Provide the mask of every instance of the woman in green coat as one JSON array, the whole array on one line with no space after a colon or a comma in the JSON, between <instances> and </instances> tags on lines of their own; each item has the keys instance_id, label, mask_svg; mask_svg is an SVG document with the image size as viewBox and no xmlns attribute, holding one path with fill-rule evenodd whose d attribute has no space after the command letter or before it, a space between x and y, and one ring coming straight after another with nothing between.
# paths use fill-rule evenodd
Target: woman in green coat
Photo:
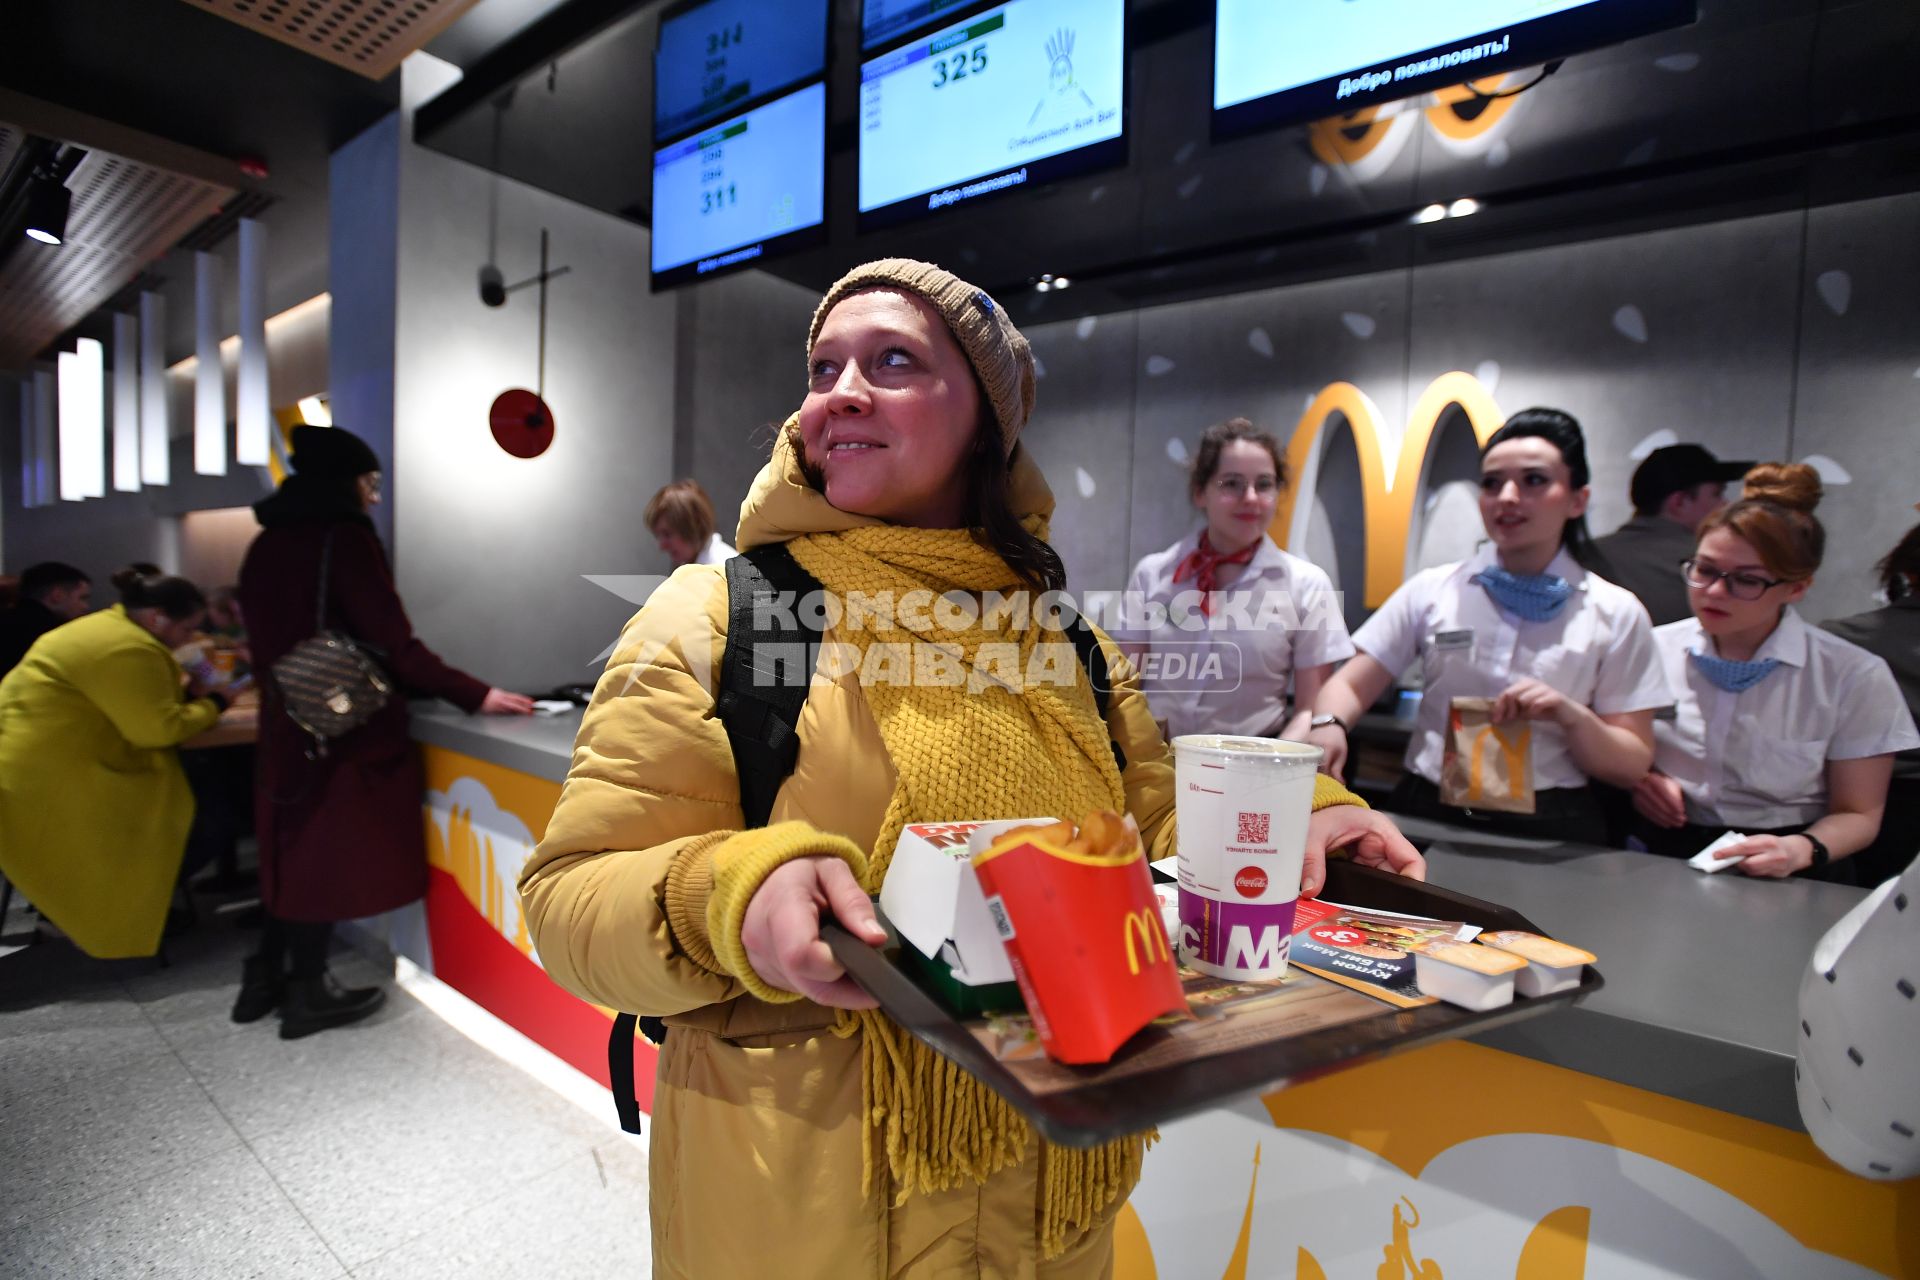
<instances>
[{"instance_id":1,"label":"woman in green coat","mask_svg":"<svg viewBox=\"0 0 1920 1280\"><path fill-rule=\"evenodd\" d=\"M205 601L195 584L178 577L145 577L124 571L114 577L124 602L65 624L41 637L0 684L0 871L84 952L99 959L153 955L158 947L195 805L174 747L213 725L226 705L220 694L182 689L183 674L171 651L191 638L205 616Z\"/></svg>"}]
</instances>

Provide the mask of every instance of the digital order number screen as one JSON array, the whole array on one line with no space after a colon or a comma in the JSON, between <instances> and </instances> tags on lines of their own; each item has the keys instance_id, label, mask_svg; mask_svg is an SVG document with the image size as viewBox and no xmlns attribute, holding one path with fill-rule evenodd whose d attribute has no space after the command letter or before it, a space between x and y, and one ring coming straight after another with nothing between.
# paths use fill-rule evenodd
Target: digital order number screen
<instances>
[{"instance_id":1,"label":"digital order number screen","mask_svg":"<svg viewBox=\"0 0 1920 1280\"><path fill-rule=\"evenodd\" d=\"M655 56L655 141L664 141L738 111L753 101L819 75L825 67L828 9L827 0L710 0L704 4L669 13L662 21Z\"/></svg>"},{"instance_id":2,"label":"digital order number screen","mask_svg":"<svg viewBox=\"0 0 1920 1280\"><path fill-rule=\"evenodd\" d=\"M825 84L817 83L655 152L653 179L652 269L656 286L702 276L723 268L744 265L822 225L824 214L824 176Z\"/></svg>"},{"instance_id":3,"label":"digital order number screen","mask_svg":"<svg viewBox=\"0 0 1920 1280\"><path fill-rule=\"evenodd\" d=\"M972 199L1125 160L1125 67L1124 0L1013 0L863 63L859 123L859 208L863 227L963 204Z\"/></svg>"}]
</instances>

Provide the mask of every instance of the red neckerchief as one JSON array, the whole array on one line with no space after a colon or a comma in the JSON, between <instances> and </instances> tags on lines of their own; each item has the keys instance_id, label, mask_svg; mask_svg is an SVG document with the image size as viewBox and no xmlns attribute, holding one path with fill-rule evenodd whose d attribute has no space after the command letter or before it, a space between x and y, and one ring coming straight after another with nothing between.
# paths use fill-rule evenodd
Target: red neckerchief
<instances>
[{"instance_id":1,"label":"red neckerchief","mask_svg":"<svg viewBox=\"0 0 1920 1280\"><path fill-rule=\"evenodd\" d=\"M1217 588L1216 579L1217 570L1223 565L1246 565L1253 557L1260 543L1259 537L1236 553L1224 555L1214 550L1207 532L1203 531L1195 550L1182 560L1174 572L1173 580L1176 584L1197 576L1197 588L1201 594L1200 610L1203 616L1210 616L1211 597Z\"/></svg>"}]
</instances>

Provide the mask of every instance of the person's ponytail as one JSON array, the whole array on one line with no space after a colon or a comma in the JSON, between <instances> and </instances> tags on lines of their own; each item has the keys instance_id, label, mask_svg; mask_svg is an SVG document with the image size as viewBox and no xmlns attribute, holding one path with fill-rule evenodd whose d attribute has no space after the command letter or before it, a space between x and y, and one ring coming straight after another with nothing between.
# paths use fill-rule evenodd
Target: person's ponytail
<instances>
[{"instance_id":1,"label":"person's ponytail","mask_svg":"<svg viewBox=\"0 0 1920 1280\"><path fill-rule=\"evenodd\" d=\"M112 574L111 582L120 594L122 605L129 611L154 608L171 620L178 620L190 617L206 608L205 596L194 583L183 577L145 571L152 566L131 565Z\"/></svg>"}]
</instances>

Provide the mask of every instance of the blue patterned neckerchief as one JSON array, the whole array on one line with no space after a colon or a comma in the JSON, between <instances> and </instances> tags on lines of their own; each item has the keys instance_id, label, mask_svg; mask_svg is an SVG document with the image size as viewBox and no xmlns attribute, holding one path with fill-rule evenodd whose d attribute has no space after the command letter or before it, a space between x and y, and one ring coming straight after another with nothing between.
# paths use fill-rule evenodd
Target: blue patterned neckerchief
<instances>
[{"instance_id":1,"label":"blue patterned neckerchief","mask_svg":"<svg viewBox=\"0 0 1920 1280\"><path fill-rule=\"evenodd\" d=\"M1517 575L1495 564L1470 577L1470 582L1482 586L1501 608L1527 621L1534 622L1548 621L1558 616L1572 597L1574 589L1564 578L1554 574Z\"/></svg>"},{"instance_id":2,"label":"blue patterned neckerchief","mask_svg":"<svg viewBox=\"0 0 1920 1280\"><path fill-rule=\"evenodd\" d=\"M1729 660L1698 648L1689 650L1690 661L1713 684L1724 691L1737 694L1755 686L1780 665L1779 659L1769 658L1752 661Z\"/></svg>"}]
</instances>

